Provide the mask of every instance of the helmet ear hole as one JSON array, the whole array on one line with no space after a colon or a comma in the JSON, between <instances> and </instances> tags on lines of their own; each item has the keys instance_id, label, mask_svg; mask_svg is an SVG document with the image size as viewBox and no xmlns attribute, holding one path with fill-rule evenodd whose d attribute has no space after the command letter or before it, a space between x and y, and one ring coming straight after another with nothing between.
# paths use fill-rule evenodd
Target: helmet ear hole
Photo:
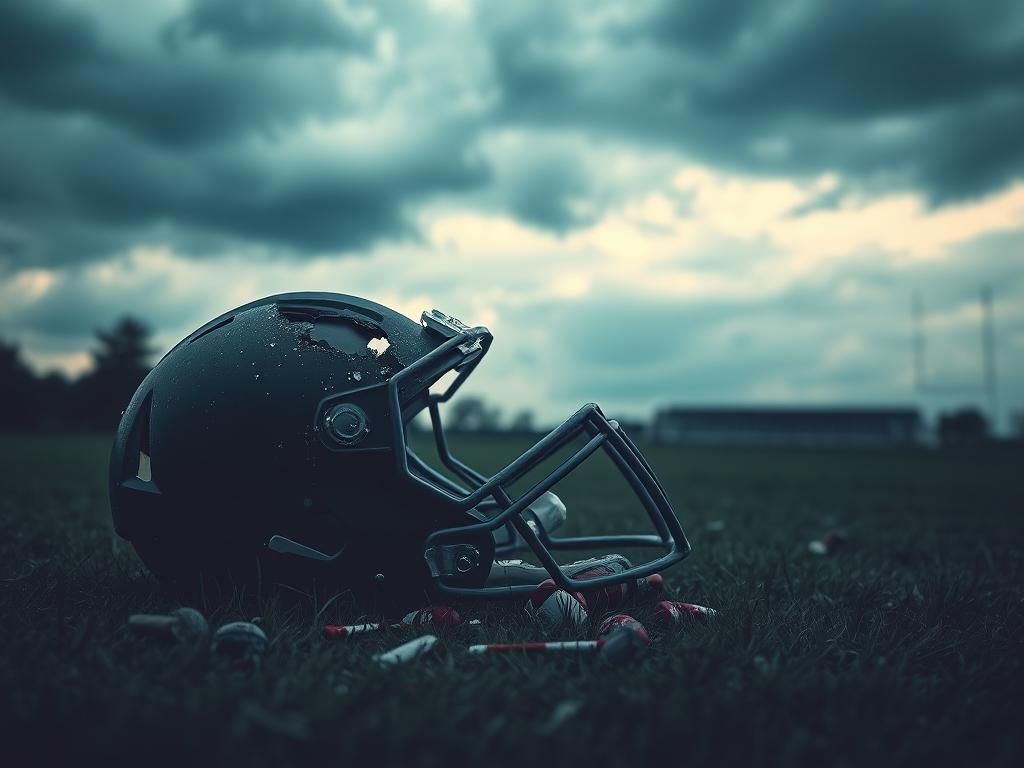
<instances>
[{"instance_id":1,"label":"helmet ear hole","mask_svg":"<svg viewBox=\"0 0 1024 768\"><path fill-rule=\"evenodd\" d=\"M121 475L121 482L132 481L132 486L140 483L153 484L153 470L151 458L151 426L152 392L150 392L139 407L127 439L123 457L123 463Z\"/></svg>"},{"instance_id":2,"label":"helmet ear hole","mask_svg":"<svg viewBox=\"0 0 1024 768\"><path fill-rule=\"evenodd\" d=\"M146 451L140 449L138 459L138 467L136 473L136 478L147 483L152 481L152 472L150 456Z\"/></svg>"}]
</instances>

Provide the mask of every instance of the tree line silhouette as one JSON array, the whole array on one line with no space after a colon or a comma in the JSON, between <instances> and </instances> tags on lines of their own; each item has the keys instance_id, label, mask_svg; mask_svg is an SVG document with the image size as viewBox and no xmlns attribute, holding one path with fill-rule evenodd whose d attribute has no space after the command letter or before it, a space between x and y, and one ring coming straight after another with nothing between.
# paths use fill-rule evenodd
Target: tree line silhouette
<instances>
[{"instance_id":1,"label":"tree line silhouette","mask_svg":"<svg viewBox=\"0 0 1024 768\"><path fill-rule=\"evenodd\" d=\"M152 331L144 322L126 315L108 329L98 329L95 333L96 346L91 352L92 364L88 371L75 380L55 372L39 377L23 361L19 345L0 340L0 431L112 431L116 428L120 415L137 387L150 369L150 361L154 351L151 342Z\"/></svg>"},{"instance_id":2,"label":"tree line silhouette","mask_svg":"<svg viewBox=\"0 0 1024 768\"><path fill-rule=\"evenodd\" d=\"M0 432L34 432L113 431L131 396L151 368L150 362L155 351L151 343L152 331L145 322L125 315L108 329L96 329L90 369L75 380L56 372L38 377L23 360L19 346L0 339ZM525 410L516 413L505 423L499 408L493 407L480 397L464 396L453 403L445 418L446 427L453 432L495 433L502 432L532 434L537 431L532 412ZM988 421L978 408L968 407L940 414L935 427L939 443L949 446L970 446L987 442L991 437ZM1015 431L1019 439L1024 437L1024 414L1016 414ZM646 425L635 424L635 432L640 433Z\"/></svg>"},{"instance_id":3,"label":"tree line silhouette","mask_svg":"<svg viewBox=\"0 0 1024 768\"><path fill-rule=\"evenodd\" d=\"M0 340L0 432L110 432L116 428L120 415L138 386L149 371L154 350L151 343L152 331L145 322L126 315L108 329L96 329L90 369L75 380L56 372L38 377L22 358L19 345ZM508 426L502 426L501 411L477 397L467 396L456 402L446 420L448 428L456 432L488 432L507 431L529 433L534 430L532 413L526 410L514 414Z\"/></svg>"}]
</instances>

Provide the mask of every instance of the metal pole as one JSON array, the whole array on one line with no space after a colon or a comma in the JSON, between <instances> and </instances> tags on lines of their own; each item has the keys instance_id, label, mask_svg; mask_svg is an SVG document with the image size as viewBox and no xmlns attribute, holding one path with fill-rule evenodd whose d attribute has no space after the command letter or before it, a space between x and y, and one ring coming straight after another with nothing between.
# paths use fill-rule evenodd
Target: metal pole
<instances>
[{"instance_id":1,"label":"metal pole","mask_svg":"<svg viewBox=\"0 0 1024 768\"><path fill-rule=\"evenodd\" d=\"M990 416L993 432L998 432L999 422L996 363L995 356L995 343L993 297L991 286L984 286L981 290L983 350L984 380L989 402Z\"/></svg>"},{"instance_id":2,"label":"metal pole","mask_svg":"<svg viewBox=\"0 0 1024 768\"><path fill-rule=\"evenodd\" d=\"M918 394L923 393L925 386L925 345L923 331L923 309L920 294L914 293L912 300L913 346L914 378L915 389Z\"/></svg>"}]
</instances>

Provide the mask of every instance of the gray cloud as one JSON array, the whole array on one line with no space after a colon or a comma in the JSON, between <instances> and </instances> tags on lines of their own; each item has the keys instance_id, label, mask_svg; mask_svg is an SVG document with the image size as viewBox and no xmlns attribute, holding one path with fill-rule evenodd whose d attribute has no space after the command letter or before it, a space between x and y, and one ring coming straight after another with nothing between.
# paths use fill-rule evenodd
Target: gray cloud
<instances>
[{"instance_id":1,"label":"gray cloud","mask_svg":"<svg viewBox=\"0 0 1024 768\"><path fill-rule=\"evenodd\" d=\"M416 237L416 206L437 200L502 211L536 227L562 233L585 226L612 208L663 183L665 172L686 159L746 172L799 176L838 170L848 190L912 189L938 203L991 192L1024 173L1024 145L1015 134L1024 120L1024 25L1018 5L1000 1L976 8L953 2L845 3L780 2L524 3L480 5L463 21L394 2L361 6L314 2L195 0L167 15L167 6L70 4L70 0L10 0L0 30L0 266L78 262L116 254L139 242L165 241L194 256L254 245L295 256L354 252L381 241ZM609 157L626 151L656 167L622 173ZM313 141L310 134L344 125L334 141ZM792 213L836 204L836 192Z\"/></svg>"},{"instance_id":2,"label":"gray cloud","mask_svg":"<svg viewBox=\"0 0 1024 768\"><path fill-rule=\"evenodd\" d=\"M1024 12L1009 2L991 4L980 10L953 2L808 3L792 0L773 4L661 3L651 12L625 21L613 14L602 16L563 4L527 14L519 3L513 12L487 17L486 25L507 121L585 127L589 131L658 142L714 164L756 172L813 174L835 169L867 184L918 189L936 203L979 194L999 187L1024 170L1024 145L1009 135L1024 109Z\"/></svg>"},{"instance_id":3,"label":"gray cloud","mask_svg":"<svg viewBox=\"0 0 1024 768\"><path fill-rule=\"evenodd\" d=\"M480 392L500 390L502 379L514 379L518 367L525 364L545 389L538 401L549 405L549 413L564 413L583 401L594 400L625 414L648 415L654 405L671 403L798 402L912 403L933 410L983 401L979 293L984 284L995 288L998 366L1004 403L1020 408L1024 370L1020 350L1024 279L1016 256L1024 246L1024 235L1019 232L981 237L960 254L972 264L968 275L960 258L904 263L893 254L875 252L832 266L827 263L779 291L766 291L743 298L656 298L601 285L584 300L535 302L503 319L504 328L530 328L541 317L547 332L541 343L501 334L480 373L488 378ZM926 325L930 395L915 391L913 379L911 296L921 295L929 314Z\"/></svg>"},{"instance_id":4,"label":"gray cloud","mask_svg":"<svg viewBox=\"0 0 1024 768\"><path fill-rule=\"evenodd\" d=\"M735 14L727 45L716 46L712 52L724 58L718 73L695 83L694 93L699 104L713 113L751 117L793 113L842 118L910 113L972 100L1019 86L1024 72L1024 52L1019 46L1022 29L1004 26L1015 8L1003 3L1004 14L978 13L960 3L920 2L912 3L867 2L855 4L787 3L747 7L747 13ZM668 3L653 20L651 28L660 42L684 53L694 48L703 25L687 29L693 19L722 21L723 11L719 3L712 13L705 13L711 2L691 4ZM759 45L744 47L739 41L758 34ZM1007 32L1015 36L1000 40Z\"/></svg>"},{"instance_id":5,"label":"gray cloud","mask_svg":"<svg viewBox=\"0 0 1024 768\"><path fill-rule=\"evenodd\" d=\"M0 141L0 164L15 171L10 179L19 189L8 189L7 209L24 233L13 254L19 262L43 265L81 261L116 252L130 241L185 243L193 254L229 248L231 240L255 242L264 246L320 252L364 247L381 237L414 237L406 209L407 202L440 189L459 189L482 183L485 171L477 160L463 151L457 126L441 126L408 146L396 147L392 156L369 163L347 151L335 150L314 155L300 147L240 143L230 148L172 150L131 141L123 132L100 123L76 120L70 124L29 118L0 126L0 134L32 134L38 142L26 150L14 141Z\"/></svg>"},{"instance_id":6,"label":"gray cloud","mask_svg":"<svg viewBox=\"0 0 1024 768\"><path fill-rule=\"evenodd\" d=\"M368 42L364 33L368 12L349 9L347 17L340 16L333 7L319 0L193 0L181 21L169 27L170 39L176 42L182 33L198 36L210 35L228 47L241 50L291 48L305 49L318 48L366 50Z\"/></svg>"},{"instance_id":7,"label":"gray cloud","mask_svg":"<svg viewBox=\"0 0 1024 768\"><path fill-rule=\"evenodd\" d=\"M537 228L559 233L564 233L593 223L610 209L632 197L669 186L674 165L655 152L639 151L631 145L617 142L593 142L580 132L492 131L483 143L482 155L489 166L493 183L488 191L472 190L477 205L510 213L518 219Z\"/></svg>"},{"instance_id":8,"label":"gray cloud","mask_svg":"<svg viewBox=\"0 0 1024 768\"><path fill-rule=\"evenodd\" d=\"M53 4L14 0L0 34L0 103L6 115L0 127L0 159L6 172L0 182L0 223L10 230L0 240L0 259L8 264L53 265L111 255L138 241L173 242L197 254L243 242L298 253L353 251L382 238L416 237L408 206L431 195L480 185L488 178L463 119L442 109L401 130L396 124L406 116L387 105L388 94L349 96L341 70L347 54L317 52L324 38L302 35L315 27L325 35L362 35L350 45L365 53L375 31L361 20L359 28L324 24L322 3L264 5L290 50L277 54L219 52L177 34L174 45L163 44L157 35L127 42L116 22ZM392 141L370 148L338 142L312 142L307 150L295 134L305 125L352 114L364 119L379 108ZM231 16L224 5L192 6L208 32ZM409 97L402 108L418 110L417 97ZM382 92L401 88L384 78Z\"/></svg>"},{"instance_id":9,"label":"gray cloud","mask_svg":"<svg viewBox=\"0 0 1024 768\"><path fill-rule=\"evenodd\" d=\"M0 36L0 48L7 51L0 66L0 90L12 104L63 115L87 115L135 133L142 142L180 147L284 129L304 118L335 116L344 112L346 98L336 80L322 75L331 65L330 59L284 57L276 59L243 56L224 56L201 49L168 48L155 38L126 44L83 12L29 0L11 0Z\"/></svg>"},{"instance_id":10,"label":"gray cloud","mask_svg":"<svg viewBox=\"0 0 1024 768\"><path fill-rule=\"evenodd\" d=\"M590 221L593 217L573 208L573 200L585 199L590 188L586 170L571 156L559 154L553 157L529 157L525 165L520 165L510 173L505 185L507 189L512 212L521 220L540 227L557 231L564 231Z\"/></svg>"}]
</instances>

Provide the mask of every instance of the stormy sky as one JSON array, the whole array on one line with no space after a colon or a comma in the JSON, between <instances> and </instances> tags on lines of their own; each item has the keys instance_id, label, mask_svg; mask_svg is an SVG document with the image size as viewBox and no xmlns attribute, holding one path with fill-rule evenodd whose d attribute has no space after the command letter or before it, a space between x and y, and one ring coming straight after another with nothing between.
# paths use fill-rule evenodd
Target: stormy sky
<instances>
[{"instance_id":1,"label":"stormy sky","mask_svg":"<svg viewBox=\"0 0 1024 768\"><path fill-rule=\"evenodd\" d=\"M496 344L467 387L514 411L528 407L547 423L594 399L612 413L641 418L667 403L818 403L915 404L933 410L962 403L983 405L979 290L994 291L1001 421L1024 405L1024 5L1016 2L738 2L658 0L635 2L343 2L332 0L5 0L0 33L0 337L18 342L35 369L84 370L93 330L128 312L152 323L161 351L216 314L263 295L290 290L329 290L369 297L414 316L434 306L495 331ZM914 391L910 305L915 294L925 307L926 382L932 395Z\"/></svg>"}]
</instances>

